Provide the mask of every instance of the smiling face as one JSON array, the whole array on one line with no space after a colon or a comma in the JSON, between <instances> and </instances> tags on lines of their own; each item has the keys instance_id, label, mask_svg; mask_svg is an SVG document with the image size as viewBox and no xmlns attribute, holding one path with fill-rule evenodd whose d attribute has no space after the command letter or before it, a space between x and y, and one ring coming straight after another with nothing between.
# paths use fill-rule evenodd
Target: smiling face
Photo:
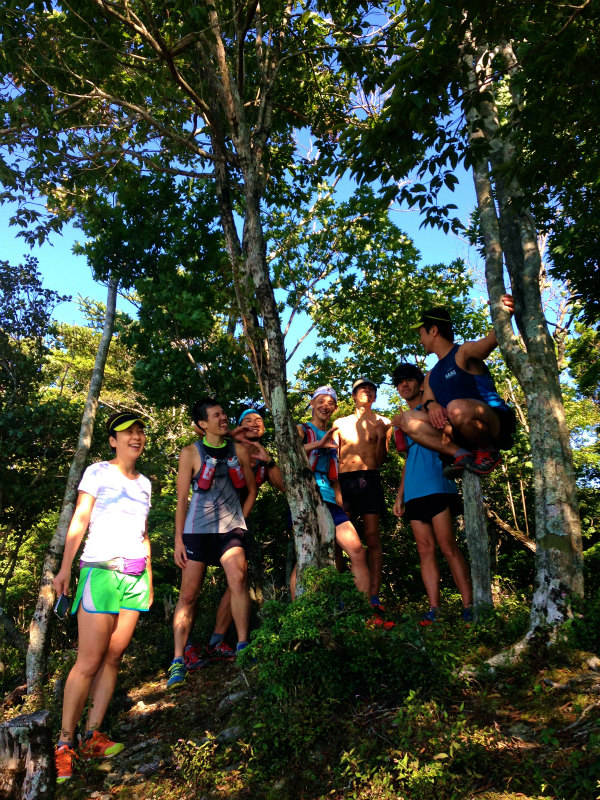
<instances>
[{"instance_id":1,"label":"smiling face","mask_svg":"<svg viewBox=\"0 0 600 800\"><path fill-rule=\"evenodd\" d=\"M337 410L337 404L333 398L329 395L324 394L318 396L312 400L310 404L312 408L312 422L318 427L324 430L332 415Z\"/></svg>"},{"instance_id":2,"label":"smiling face","mask_svg":"<svg viewBox=\"0 0 600 800\"><path fill-rule=\"evenodd\" d=\"M353 392L353 397L356 405L372 405L376 398L377 393L375 387L371 384L365 383L358 386Z\"/></svg>"},{"instance_id":3,"label":"smiling face","mask_svg":"<svg viewBox=\"0 0 600 800\"><path fill-rule=\"evenodd\" d=\"M110 446L115 449L117 457L129 459L133 457L137 459L144 451L146 440L146 435L143 426L138 422L134 422L131 426L124 430L115 432L115 434L109 437Z\"/></svg>"},{"instance_id":4,"label":"smiling face","mask_svg":"<svg viewBox=\"0 0 600 800\"><path fill-rule=\"evenodd\" d=\"M249 440L257 441L261 438L265 431L265 426L261 415L257 413L250 413L245 415L240 424L240 427L244 429L246 436Z\"/></svg>"},{"instance_id":5,"label":"smiling face","mask_svg":"<svg viewBox=\"0 0 600 800\"><path fill-rule=\"evenodd\" d=\"M400 397L408 403L414 400L420 396L422 388L422 384L415 378L402 377L396 387Z\"/></svg>"},{"instance_id":6,"label":"smiling face","mask_svg":"<svg viewBox=\"0 0 600 800\"><path fill-rule=\"evenodd\" d=\"M227 433L229 426L229 421L227 416L220 405L214 405L206 408L206 420L199 419L196 423L205 435L209 434L213 436L223 436Z\"/></svg>"}]
</instances>

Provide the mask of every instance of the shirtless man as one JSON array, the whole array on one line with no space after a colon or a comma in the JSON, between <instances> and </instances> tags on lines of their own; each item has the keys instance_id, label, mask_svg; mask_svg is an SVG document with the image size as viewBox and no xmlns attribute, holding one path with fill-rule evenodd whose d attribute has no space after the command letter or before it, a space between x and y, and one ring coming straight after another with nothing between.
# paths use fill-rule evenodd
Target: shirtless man
<instances>
[{"instance_id":1,"label":"shirtless man","mask_svg":"<svg viewBox=\"0 0 600 800\"><path fill-rule=\"evenodd\" d=\"M372 408L377 392L377 385L365 378L358 378L353 385L352 394L355 404L355 413L335 421L339 446L339 479L344 509L353 523L360 516L363 521L364 533L368 551L369 576L370 580L369 591L371 603L375 610L383 610L379 597L382 573L382 548L379 533L379 521L385 505L381 481L378 469L385 460L392 431L389 420L375 413Z\"/></svg>"}]
</instances>

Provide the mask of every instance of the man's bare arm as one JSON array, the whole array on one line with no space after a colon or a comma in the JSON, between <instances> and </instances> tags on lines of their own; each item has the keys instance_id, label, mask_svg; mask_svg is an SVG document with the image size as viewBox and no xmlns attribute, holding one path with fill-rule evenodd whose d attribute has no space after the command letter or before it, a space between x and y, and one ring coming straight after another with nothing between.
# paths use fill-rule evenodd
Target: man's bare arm
<instances>
[{"instance_id":1,"label":"man's bare arm","mask_svg":"<svg viewBox=\"0 0 600 800\"><path fill-rule=\"evenodd\" d=\"M388 451L390 438L392 432L391 423L378 416L375 424L377 436L377 439L375 455L375 460L378 468L382 465L386 459Z\"/></svg>"},{"instance_id":2,"label":"man's bare arm","mask_svg":"<svg viewBox=\"0 0 600 800\"><path fill-rule=\"evenodd\" d=\"M444 407L436 401L435 396L429 384L429 373L426 374L424 382L424 388L422 400L423 409L428 413L430 423L436 429L441 430L445 427L447 419L447 415Z\"/></svg>"},{"instance_id":3,"label":"man's bare arm","mask_svg":"<svg viewBox=\"0 0 600 800\"><path fill-rule=\"evenodd\" d=\"M247 520L257 495L257 488L255 478L251 466L250 457L248 452L243 445L235 444L236 453L243 470L246 483L247 496L242 508L243 515Z\"/></svg>"},{"instance_id":4,"label":"man's bare arm","mask_svg":"<svg viewBox=\"0 0 600 800\"><path fill-rule=\"evenodd\" d=\"M475 360L484 361L498 345L498 343L495 331L492 330L489 334L479 340L467 342L460 346L456 356L458 366L468 371L467 369L468 363L471 359ZM502 299L505 310L512 316L514 312L514 301L512 295L504 295Z\"/></svg>"},{"instance_id":5,"label":"man's bare arm","mask_svg":"<svg viewBox=\"0 0 600 800\"><path fill-rule=\"evenodd\" d=\"M193 445L183 448L180 454L177 478L177 502L175 516L175 534L174 557L175 563L181 568L185 568L187 561L187 554L182 539L185 520L187 514L189 499L190 484L194 473L194 450Z\"/></svg>"},{"instance_id":6,"label":"man's bare arm","mask_svg":"<svg viewBox=\"0 0 600 800\"><path fill-rule=\"evenodd\" d=\"M311 443L305 442L304 444L304 448L307 454L313 450L326 447L338 448L338 444L335 438L335 435L338 431L337 427L334 426L326 432L320 440ZM302 439L304 436L304 430L301 425L297 425L297 431Z\"/></svg>"},{"instance_id":7,"label":"man's bare arm","mask_svg":"<svg viewBox=\"0 0 600 800\"><path fill-rule=\"evenodd\" d=\"M280 468L277 464L273 464L273 466L267 467L267 480L277 490L284 492L285 488ZM252 449L252 456L256 456L256 458L264 462L267 466L273 459L270 453L258 442L248 442Z\"/></svg>"}]
</instances>

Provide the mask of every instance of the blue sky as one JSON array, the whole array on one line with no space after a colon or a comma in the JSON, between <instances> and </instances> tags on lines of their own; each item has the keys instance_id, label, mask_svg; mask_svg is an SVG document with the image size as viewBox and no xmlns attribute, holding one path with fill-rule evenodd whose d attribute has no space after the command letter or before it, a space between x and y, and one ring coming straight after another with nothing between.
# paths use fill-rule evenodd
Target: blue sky
<instances>
[{"instance_id":1,"label":"blue sky","mask_svg":"<svg viewBox=\"0 0 600 800\"><path fill-rule=\"evenodd\" d=\"M72 297L71 301L60 304L53 314L58 321L72 324L80 323L82 319L77 302L78 296L88 297L102 302L106 302L106 288L93 280L90 269L84 257L74 255L72 251L75 242L82 239L83 233L72 226L66 226L61 234L53 234L48 242L31 250L22 238L17 236L19 228L8 225L13 209L9 203L0 207L0 224L4 230L3 245L0 257L12 263L19 263L27 252L31 252L38 260L45 287ZM421 219L418 211L392 210L391 216L396 225L413 239L425 263L448 263L456 258L475 259L474 251L463 241L454 235L430 228L420 228ZM463 172L451 200L458 205L457 215L465 224L476 201L471 175ZM314 350L315 335L307 337L290 364L290 374L304 357ZM122 298L118 298L118 309L132 313L132 306ZM296 343L292 330L287 343L290 348Z\"/></svg>"}]
</instances>

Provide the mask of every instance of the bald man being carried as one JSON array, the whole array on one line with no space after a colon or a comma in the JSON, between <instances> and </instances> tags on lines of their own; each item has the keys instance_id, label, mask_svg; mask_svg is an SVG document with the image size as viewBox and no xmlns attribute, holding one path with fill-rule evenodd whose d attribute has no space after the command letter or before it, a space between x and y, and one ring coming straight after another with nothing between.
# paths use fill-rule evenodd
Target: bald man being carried
<instances>
[{"instance_id":1,"label":"bald man being carried","mask_svg":"<svg viewBox=\"0 0 600 800\"><path fill-rule=\"evenodd\" d=\"M354 413L335 422L338 431L339 453L339 481L342 494L344 509L353 523L362 516L365 540L367 545L370 583L369 592L371 603L376 611L383 611L379 596L382 574L382 548L379 533L379 523L385 504L379 469L386 457L391 433L390 420L371 410L377 394L377 385L369 379L359 377L352 387L352 395L355 405Z\"/></svg>"}]
</instances>

